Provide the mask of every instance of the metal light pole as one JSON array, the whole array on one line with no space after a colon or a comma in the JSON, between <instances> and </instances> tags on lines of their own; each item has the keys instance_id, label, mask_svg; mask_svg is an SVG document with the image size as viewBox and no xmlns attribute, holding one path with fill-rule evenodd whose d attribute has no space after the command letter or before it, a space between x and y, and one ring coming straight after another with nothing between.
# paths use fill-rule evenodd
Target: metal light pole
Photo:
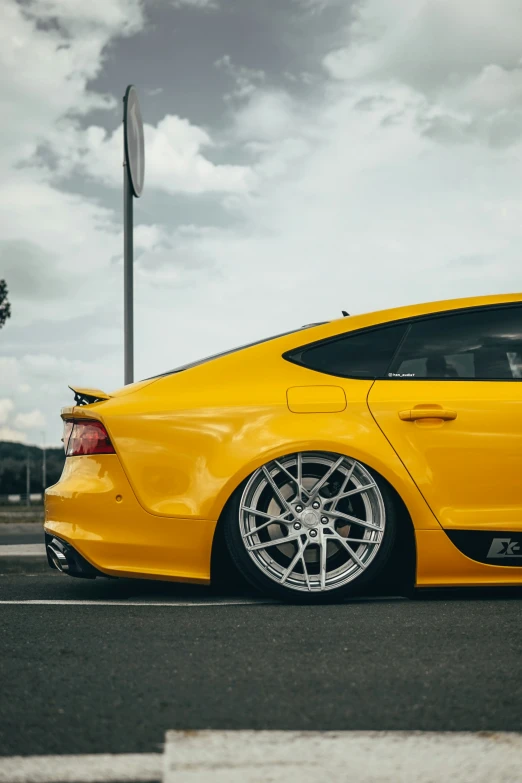
<instances>
[{"instance_id":1,"label":"metal light pole","mask_svg":"<svg viewBox=\"0 0 522 783\"><path fill-rule=\"evenodd\" d=\"M42 441L43 445L42 450L42 498L43 500L46 488L47 481L46 474L46 442L45 431L42 434Z\"/></svg>"},{"instance_id":2,"label":"metal light pole","mask_svg":"<svg viewBox=\"0 0 522 783\"><path fill-rule=\"evenodd\" d=\"M145 161L143 122L136 92L134 86L128 85L123 99L124 107L123 120L124 128L124 291L124 384L132 383L134 379L133 271L133 198L141 196L144 181Z\"/></svg>"},{"instance_id":3,"label":"metal light pole","mask_svg":"<svg viewBox=\"0 0 522 783\"><path fill-rule=\"evenodd\" d=\"M30 504L30 493L31 477L30 454L28 449L26 455L26 505L29 506Z\"/></svg>"},{"instance_id":4,"label":"metal light pole","mask_svg":"<svg viewBox=\"0 0 522 783\"><path fill-rule=\"evenodd\" d=\"M123 165L124 179L124 383L129 384L133 382L134 376L134 327L133 322L134 318L133 309L133 197L128 169L128 165L125 160Z\"/></svg>"}]
</instances>

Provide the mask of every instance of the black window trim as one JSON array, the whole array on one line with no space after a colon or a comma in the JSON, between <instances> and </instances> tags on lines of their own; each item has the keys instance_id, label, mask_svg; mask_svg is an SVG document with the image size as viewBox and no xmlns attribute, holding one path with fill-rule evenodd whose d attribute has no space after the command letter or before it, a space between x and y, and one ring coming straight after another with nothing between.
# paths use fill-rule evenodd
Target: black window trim
<instances>
[{"instance_id":1,"label":"black window trim","mask_svg":"<svg viewBox=\"0 0 522 783\"><path fill-rule=\"evenodd\" d=\"M389 377L387 373L393 364L413 325L420 322L446 316L478 311L487 312L493 310L511 309L517 307L522 310L522 300L516 300L511 302L463 307L392 320L381 323L346 331L340 334L318 340L289 350L282 354L282 358L289 362L321 374L355 380L370 381L385 380L395 382L428 381L451 382L521 382L522 378L466 378L454 377L450 378L400 377ZM399 340L391 359L382 376L357 376L319 370L315 370L300 360L301 354L306 350L335 342L346 338L351 335L374 331L402 324L405 326L403 334Z\"/></svg>"}]
</instances>

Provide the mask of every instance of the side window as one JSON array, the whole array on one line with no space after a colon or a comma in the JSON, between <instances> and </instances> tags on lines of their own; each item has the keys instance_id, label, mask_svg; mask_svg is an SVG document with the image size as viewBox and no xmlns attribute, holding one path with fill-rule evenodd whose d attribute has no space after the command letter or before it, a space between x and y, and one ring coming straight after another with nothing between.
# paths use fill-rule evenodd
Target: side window
<instances>
[{"instance_id":1,"label":"side window","mask_svg":"<svg viewBox=\"0 0 522 783\"><path fill-rule=\"evenodd\" d=\"M373 379L383 376L406 329L406 325L396 325L388 327L382 327L349 334L340 338L335 338L319 344L301 348L296 351L290 352L284 356L291 361L316 371L339 376L366 379Z\"/></svg>"},{"instance_id":2,"label":"side window","mask_svg":"<svg viewBox=\"0 0 522 783\"><path fill-rule=\"evenodd\" d=\"M510 307L487 310L478 310L432 318L413 322L404 341L387 374L391 378L423 378L446 379L455 378L485 380L510 380L522 378L522 307Z\"/></svg>"}]
</instances>

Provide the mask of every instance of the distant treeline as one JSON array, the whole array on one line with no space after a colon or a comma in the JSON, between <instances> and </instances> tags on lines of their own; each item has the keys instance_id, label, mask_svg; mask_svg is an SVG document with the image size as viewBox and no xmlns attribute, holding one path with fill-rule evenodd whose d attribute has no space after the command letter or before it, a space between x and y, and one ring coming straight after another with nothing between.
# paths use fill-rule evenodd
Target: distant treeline
<instances>
[{"instance_id":1,"label":"distant treeline","mask_svg":"<svg viewBox=\"0 0 522 783\"><path fill-rule=\"evenodd\" d=\"M22 494L26 492L26 467L28 455L30 464L30 493L40 493L42 490L43 476L42 472L43 450L36 446L29 446L19 443L0 441L0 495L17 494ZM62 472L64 461L64 453L63 448L48 448L46 452L46 483L47 487L57 482Z\"/></svg>"}]
</instances>

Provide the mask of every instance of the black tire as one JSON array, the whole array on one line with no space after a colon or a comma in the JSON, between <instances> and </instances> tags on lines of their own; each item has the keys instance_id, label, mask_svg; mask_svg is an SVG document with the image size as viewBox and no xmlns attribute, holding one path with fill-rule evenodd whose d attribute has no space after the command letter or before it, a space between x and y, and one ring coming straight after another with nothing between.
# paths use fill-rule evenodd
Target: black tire
<instances>
[{"instance_id":1,"label":"black tire","mask_svg":"<svg viewBox=\"0 0 522 783\"><path fill-rule=\"evenodd\" d=\"M263 595L294 603L314 603L335 602L366 593L374 593L381 580L384 570L389 573L390 561L397 535L397 512L392 491L384 479L362 463L356 463L372 478L380 495L384 509L384 531L377 551L367 566L350 581L337 587L307 591L282 584L267 575L260 565L255 561L247 549L240 527L241 501L246 488L258 471L244 481L230 499L224 511L223 528L225 543L233 563L246 580ZM307 568L303 559L303 573Z\"/></svg>"}]
</instances>

